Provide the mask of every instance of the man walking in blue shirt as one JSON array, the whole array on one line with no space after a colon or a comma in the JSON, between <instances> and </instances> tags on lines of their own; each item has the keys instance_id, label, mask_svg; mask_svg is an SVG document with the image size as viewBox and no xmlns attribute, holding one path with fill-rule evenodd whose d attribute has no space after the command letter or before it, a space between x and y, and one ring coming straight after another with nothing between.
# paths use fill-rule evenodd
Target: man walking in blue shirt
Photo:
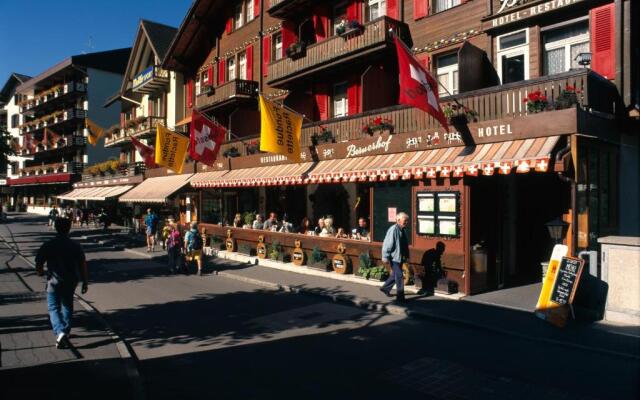
<instances>
[{"instance_id":1,"label":"man walking in blue shirt","mask_svg":"<svg viewBox=\"0 0 640 400\"><path fill-rule=\"evenodd\" d=\"M382 247L382 262L386 265L390 264L391 270L390 276L380 289L386 296L391 297L390 291L396 284L397 298L397 302L404 302L404 284L402 267L402 263L409 259L409 248L405 228L408 224L409 218L405 212L399 212L396 217L396 223L387 230Z\"/></svg>"}]
</instances>

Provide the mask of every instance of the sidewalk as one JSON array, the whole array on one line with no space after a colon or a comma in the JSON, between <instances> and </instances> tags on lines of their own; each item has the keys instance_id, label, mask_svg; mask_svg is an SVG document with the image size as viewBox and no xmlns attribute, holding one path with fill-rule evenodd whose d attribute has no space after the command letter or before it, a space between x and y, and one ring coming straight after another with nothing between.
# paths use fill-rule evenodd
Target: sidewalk
<instances>
[{"instance_id":1,"label":"sidewalk","mask_svg":"<svg viewBox=\"0 0 640 400\"><path fill-rule=\"evenodd\" d=\"M132 382L132 359L123 359L126 351L104 324L98 314L85 303L74 301L74 326L71 333L72 349L56 349L48 317L44 282L24 259L14 254L3 242L0 246L0 350L0 398L94 399L141 398L139 390Z\"/></svg>"}]
</instances>

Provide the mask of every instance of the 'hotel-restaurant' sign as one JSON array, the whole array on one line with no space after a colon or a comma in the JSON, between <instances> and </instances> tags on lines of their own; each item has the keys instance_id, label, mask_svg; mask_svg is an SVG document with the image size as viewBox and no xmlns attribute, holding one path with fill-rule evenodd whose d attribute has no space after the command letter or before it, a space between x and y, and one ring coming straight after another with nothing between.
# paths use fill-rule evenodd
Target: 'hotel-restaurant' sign
<instances>
[{"instance_id":1,"label":"'hotel-restaurant' sign","mask_svg":"<svg viewBox=\"0 0 640 400\"><path fill-rule=\"evenodd\" d=\"M524 19L533 17L568 6L584 1L582 0L551 0L538 3L530 2L534 5L524 7L527 2L522 0L501 0L501 6L496 14L498 16L490 20L490 27L494 28L512 23Z\"/></svg>"},{"instance_id":2,"label":"'hotel-restaurant' sign","mask_svg":"<svg viewBox=\"0 0 640 400\"><path fill-rule=\"evenodd\" d=\"M133 79L133 89L137 88L143 85L153 79L154 75L154 66L150 66L139 74Z\"/></svg>"}]
</instances>

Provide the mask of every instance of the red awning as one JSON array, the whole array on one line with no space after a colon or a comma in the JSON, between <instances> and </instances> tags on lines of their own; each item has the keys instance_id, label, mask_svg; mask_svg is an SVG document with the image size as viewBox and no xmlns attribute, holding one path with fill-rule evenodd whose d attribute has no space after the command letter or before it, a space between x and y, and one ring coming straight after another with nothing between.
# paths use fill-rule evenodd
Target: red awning
<instances>
[{"instance_id":1,"label":"red awning","mask_svg":"<svg viewBox=\"0 0 640 400\"><path fill-rule=\"evenodd\" d=\"M71 179L72 173L63 173L59 174L51 174L30 176L12 179L11 178L7 181L9 186L17 186L28 185L45 184L68 183L72 180Z\"/></svg>"}]
</instances>

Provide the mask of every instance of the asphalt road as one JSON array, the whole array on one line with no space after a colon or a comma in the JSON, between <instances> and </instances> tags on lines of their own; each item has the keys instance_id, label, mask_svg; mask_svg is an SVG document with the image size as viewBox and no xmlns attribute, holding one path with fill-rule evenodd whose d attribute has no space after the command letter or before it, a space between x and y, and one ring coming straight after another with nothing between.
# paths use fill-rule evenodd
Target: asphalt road
<instances>
[{"instance_id":1,"label":"asphalt road","mask_svg":"<svg viewBox=\"0 0 640 400\"><path fill-rule=\"evenodd\" d=\"M542 343L449 324L369 312L307 296L273 291L216 275L167 276L162 265L127 252L109 250L93 244L84 243L90 263L91 285L84 298L99 310L115 331L127 341L136 355L147 399L271 399L279 398L322 399L376 399L416 397L430 399L640 399L640 367L637 360ZM29 257L52 233L44 227L43 219L23 215L0 227L0 233Z\"/></svg>"}]
</instances>

